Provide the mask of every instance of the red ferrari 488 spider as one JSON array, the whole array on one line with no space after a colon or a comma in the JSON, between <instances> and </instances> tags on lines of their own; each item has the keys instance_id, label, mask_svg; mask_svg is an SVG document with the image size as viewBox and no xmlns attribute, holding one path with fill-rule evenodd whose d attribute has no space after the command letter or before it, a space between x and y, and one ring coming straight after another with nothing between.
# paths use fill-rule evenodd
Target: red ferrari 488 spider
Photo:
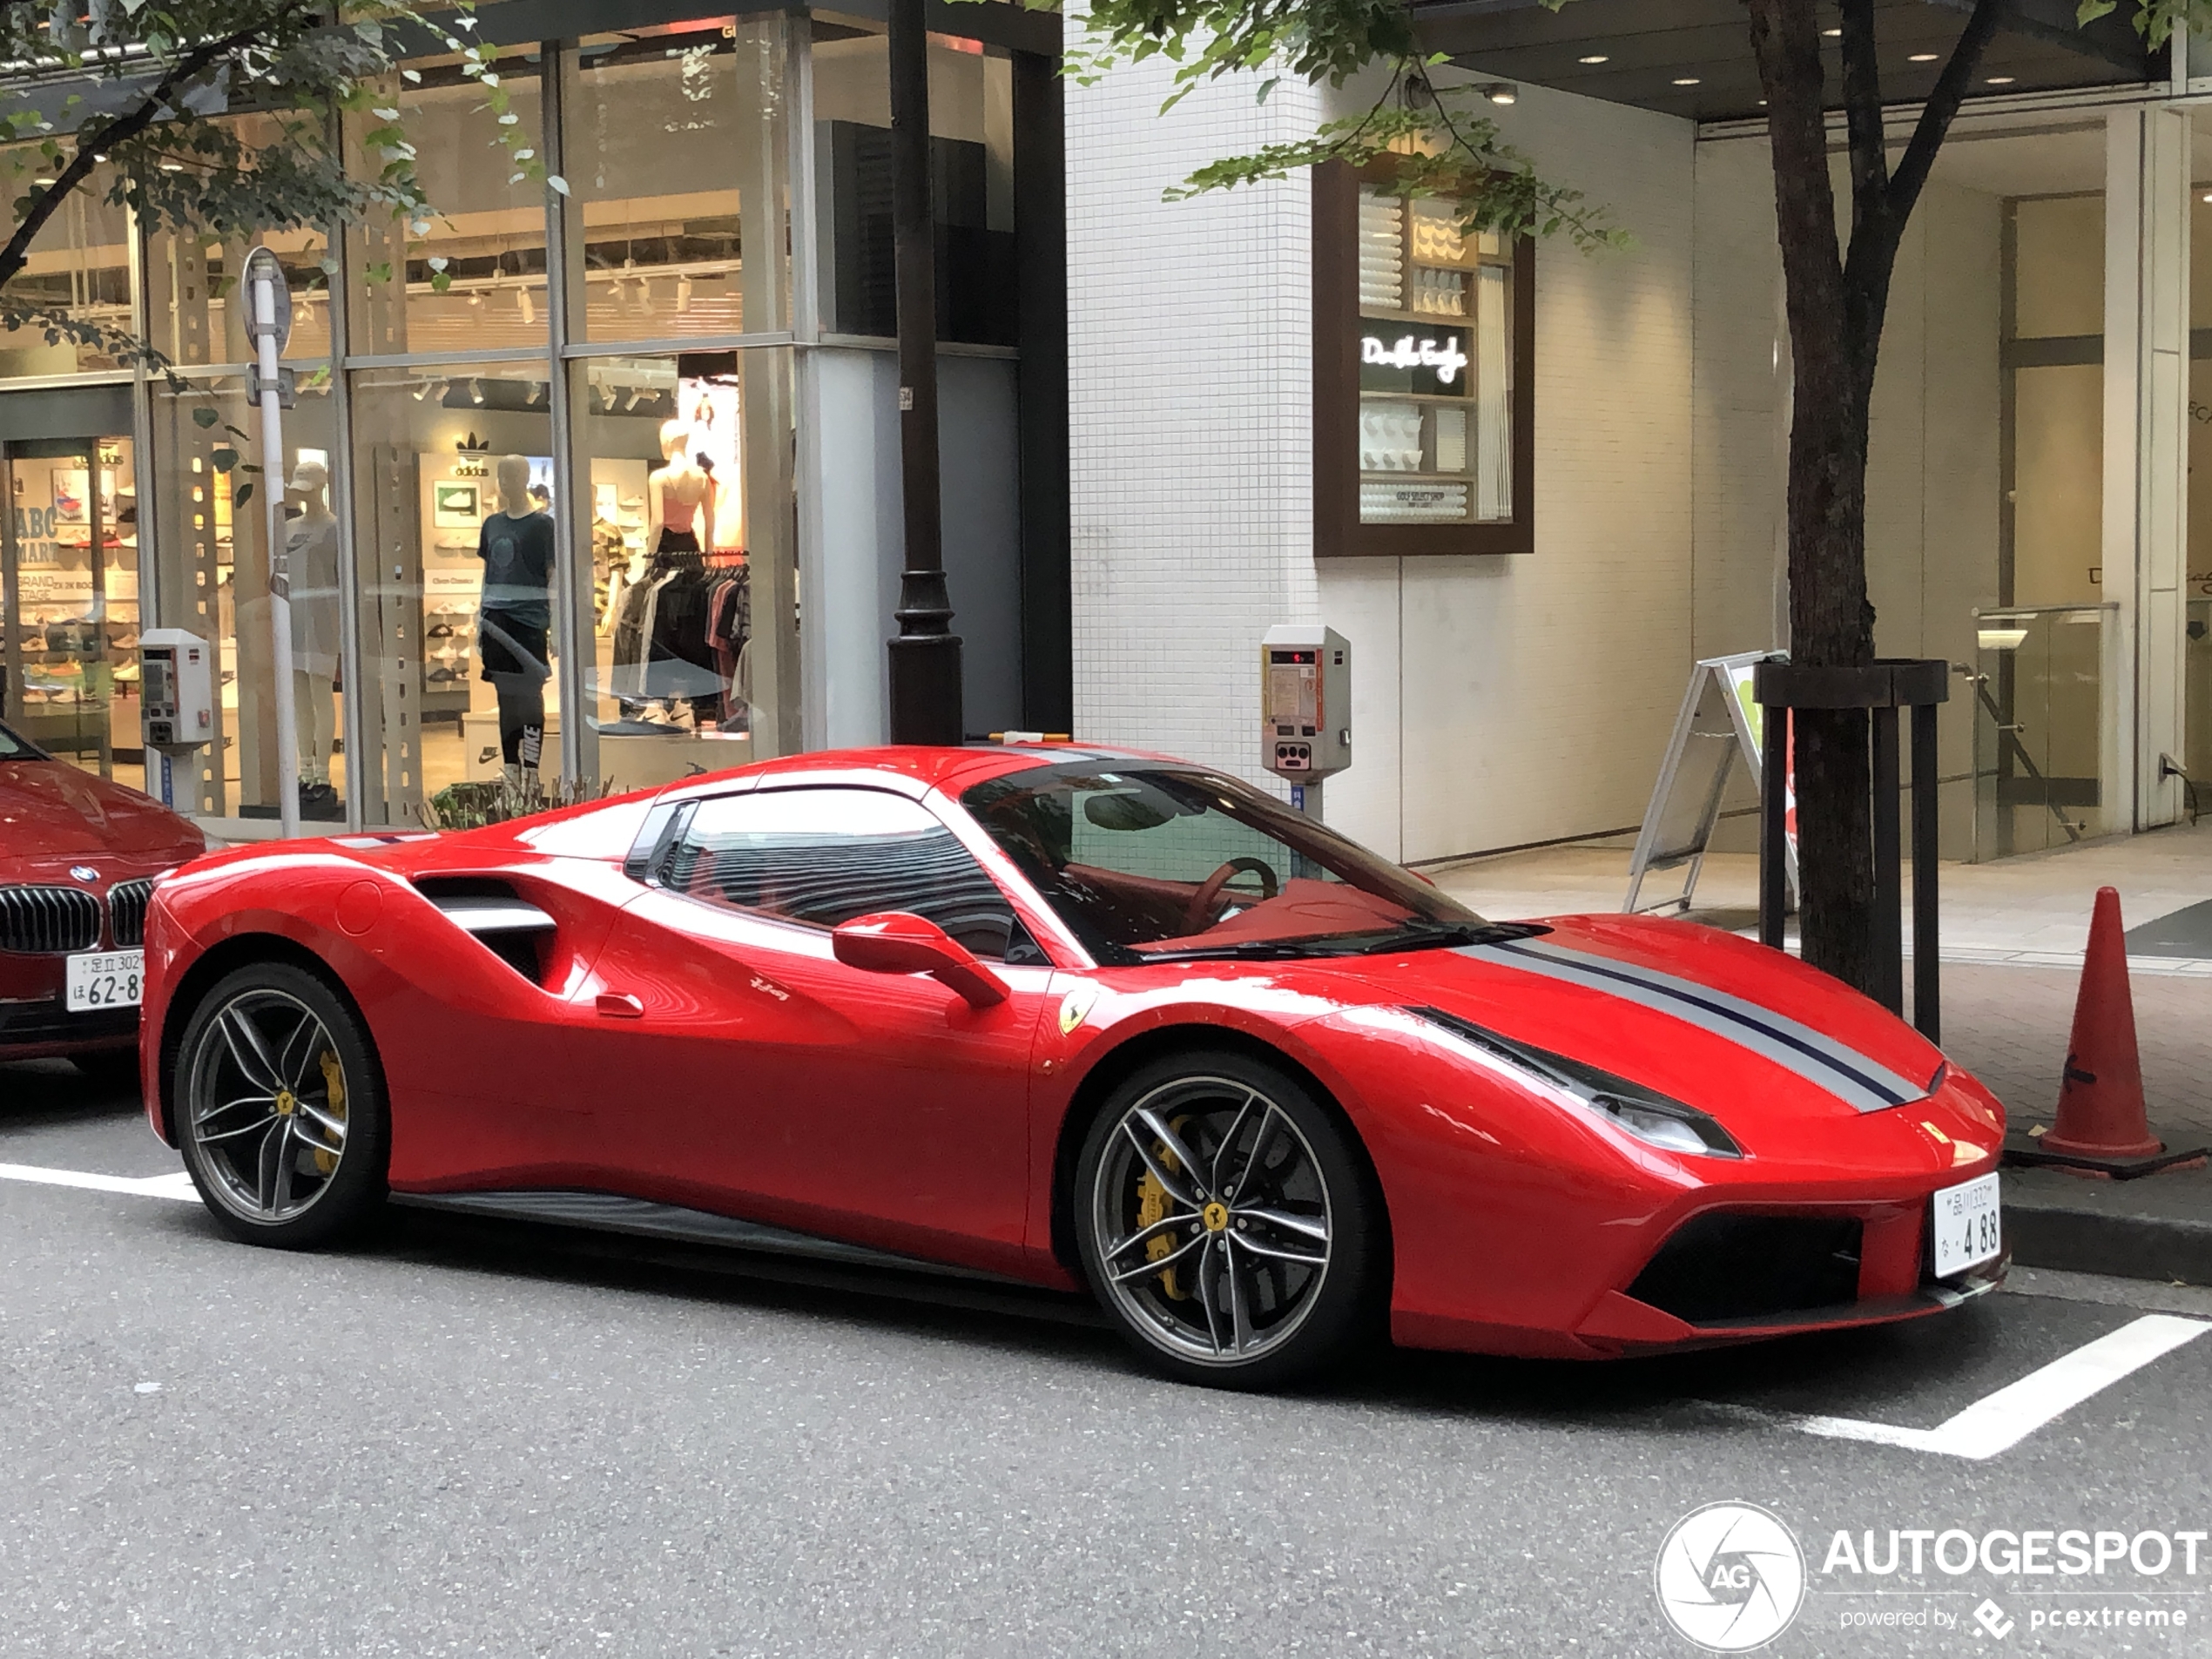
<instances>
[{"instance_id":1,"label":"red ferrari 488 spider","mask_svg":"<svg viewBox=\"0 0 2212 1659\"><path fill-rule=\"evenodd\" d=\"M813 753L469 833L361 835L217 853L158 887L150 912L142 1063L150 1115L224 1226L246 1241L307 1246L354 1228L388 1194L483 1211L1091 1291L1141 1352L1174 1375L1248 1387L1282 1381L1381 1327L1410 1345L1540 1356L1606 1356L1926 1315L1993 1288L2004 1271L1994 1174L2004 1117L1995 1098L1891 1014L1786 956L1703 927L1614 916L1494 924L1266 795L1200 765L1096 748L1042 746Z\"/></svg>"}]
</instances>

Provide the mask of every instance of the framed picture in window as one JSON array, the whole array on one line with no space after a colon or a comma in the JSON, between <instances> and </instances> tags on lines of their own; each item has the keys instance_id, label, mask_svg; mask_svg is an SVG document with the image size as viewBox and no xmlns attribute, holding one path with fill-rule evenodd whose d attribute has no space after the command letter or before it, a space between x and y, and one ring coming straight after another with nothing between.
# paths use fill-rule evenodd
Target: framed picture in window
<instances>
[{"instance_id":1,"label":"framed picture in window","mask_svg":"<svg viewBox=\"0 0 2212 1659\"><path fill-rule=\"evenodd\" d=\"M1314 391L1316 554L1334 556L1525 553L1533 550L1533 381L1534 254L1532 239L1462 233L1455 205L1440 198L1405 198L1343 163L1314 171Z\"/></svg>"}]
</instances>

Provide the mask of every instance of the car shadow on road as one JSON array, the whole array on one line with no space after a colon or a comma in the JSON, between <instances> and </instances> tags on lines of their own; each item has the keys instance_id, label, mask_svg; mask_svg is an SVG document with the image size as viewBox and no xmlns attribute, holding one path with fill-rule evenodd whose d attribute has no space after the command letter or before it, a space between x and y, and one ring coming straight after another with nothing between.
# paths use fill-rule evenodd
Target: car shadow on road
<instances>
[{"instance_id":1,"label":"car shadow on road","mask_svg":"<svg viewBox=\"0 0 2212 1659\"><path fill-rule=\"evenodd\" d=\"M57 1059L0 1062L0 1136L9 1131L135 1118L142 1114L141 1098L136 1089L106 1087L91 1081L67 1061Z\"/></svg>"},{"instance_id":2,"label":"car shadow on road","mask_svg":"<svg viewBox=\"0 0 2212 1659\"><path fill-rule=\"evenodd\" d=\"M1470 1421L1693 1432L1712 1420L1708 1403L1754 1405L1762 1410L1849 1414L1865 1410L1887 1420L1931 1426L1987 1386L1975 1381L2030 1345L1987 1300L1933 1318L1859 1331L1831 1332L1669 1356L1592 1362L1517 1359L1373 1346L1335 1371L1276 1394L1290 1408L1379 1411ZM1153 1378L1089 1298L987 1281L958 1279L395 1205L354 1252L366 1259L790 1314L871 1329L962 1341L1016 1358L1107 1368L1140 1385L1175 1390L1184 1386ZM204 1211L177 1208L174 1224L212 1238L219 1231Z\"/></svg>"}]
</instances>

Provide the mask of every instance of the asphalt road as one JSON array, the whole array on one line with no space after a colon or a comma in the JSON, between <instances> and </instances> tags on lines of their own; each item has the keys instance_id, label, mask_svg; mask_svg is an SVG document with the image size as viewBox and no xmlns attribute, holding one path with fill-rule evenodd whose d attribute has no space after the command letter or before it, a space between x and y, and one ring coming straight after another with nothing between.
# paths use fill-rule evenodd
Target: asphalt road
<instances>
[{"instance_id":1,"label":"asphalt road","mask_svg":"<svg viewBox=\"0 0 2212 1659\"><path fill-rule=\"evenodd\" d=\"M194 1203L0 1178L0 1655L1694 1655L1662 1614L1654 1563L1677 1521L1721 1501L1764 1506L1802 1545L1806 1594L1772 1654L2212 1653L2212 1547L2180 1537L2212 1529L2212 1341L2146 1313L2212 1318L2212 1293L2025 1272L2006 1293L1915 1327L1662 1361L1570 1367L1395 1352L1291 1397L1246 1398L1155 1382L1072 1305L404 1211L373 1244L338 1256L290 1256L230 1244ZM0 1165L149 1177L178 1169L127 1099L98 1097L64 1067L0 1066ZM2101 1338L2123 1343L2161 1330L2174 1346L1985 1460L1807 1432L1802 1413L1925 1432ZM1986 1534L2114 1534L2098 1571L2009 1575L1986 1564L1875 1575L1838 1564L1834 1536L1957 1531L1950 1566ZM1766 1557L1757 1594L1781 1595L1788 1569ZM1743 1583L1742 1562L1707 1549L1700 1563Z\"/></svg>"}]
</instances>

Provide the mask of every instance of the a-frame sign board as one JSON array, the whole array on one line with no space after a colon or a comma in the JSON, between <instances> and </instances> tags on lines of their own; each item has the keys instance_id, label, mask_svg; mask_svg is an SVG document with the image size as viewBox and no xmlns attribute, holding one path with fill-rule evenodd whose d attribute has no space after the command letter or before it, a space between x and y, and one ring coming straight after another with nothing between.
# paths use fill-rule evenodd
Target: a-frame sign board
<instances>
[{"instance_id":1,"label":"a-frame sign board","mask_svg":"<svg viewBox=\"0 0 2212 1659\"><path fill-rule=\"evenodd\" d=\"M1761 781L1763 709L1752 698L1753 666L1781 654L1752 651L1696 662L1638 838L1632 860L1624 911L1689 908L1733 771L1740 759L1756 791ZM1640 904L1641 889L1648 873L1684 869L1681 888L1654 904ZM1785 844L1785 866L1793 904L1797 887L1793 810Z\"/></svg>"}]
</instances>

